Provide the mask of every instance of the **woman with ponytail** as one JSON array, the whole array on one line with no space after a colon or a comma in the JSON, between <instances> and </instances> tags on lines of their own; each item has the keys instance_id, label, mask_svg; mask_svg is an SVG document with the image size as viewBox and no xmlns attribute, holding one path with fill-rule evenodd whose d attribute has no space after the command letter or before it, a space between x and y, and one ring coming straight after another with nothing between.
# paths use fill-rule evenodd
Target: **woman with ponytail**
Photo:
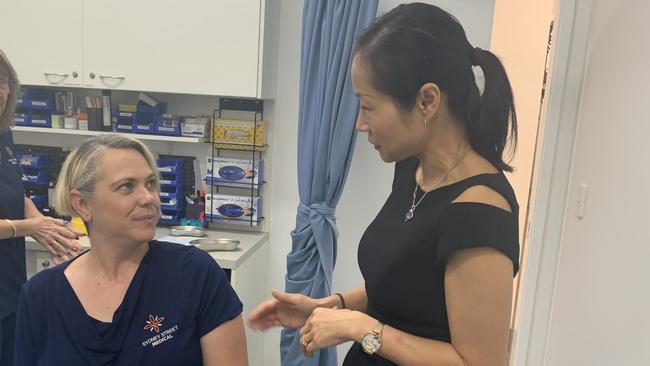
<instances>
[{"instance_id":1,"label":"woman with ponytail","mask_svg":"<svg viewBox=\"0 0 650 366\"><path fill-rule=\"evenodd\" d=\"M519 270L518 207L514 192L503 172L513 170L504 155L515 151L517 125L512 93L506 73L499 59L489 51L473 47L468 41L461 25L448 13L433 5L414 3L399 6L376 20L359 38L352 66L353 85L361 101L357 129L366 134L384 162L396 162L392 192L383 207L362 237L357 258L366 283L356 289L322 299L311 299L301 295L274 293L275 299L263 303L251 314L250 325L261 330L270 326L301 327L301 342L307 355L318 349L350 341L355 341L343 365L461 365L504 366L507 361L507 343L512 300L513 278Z\"/></svg>"}]
</instances>

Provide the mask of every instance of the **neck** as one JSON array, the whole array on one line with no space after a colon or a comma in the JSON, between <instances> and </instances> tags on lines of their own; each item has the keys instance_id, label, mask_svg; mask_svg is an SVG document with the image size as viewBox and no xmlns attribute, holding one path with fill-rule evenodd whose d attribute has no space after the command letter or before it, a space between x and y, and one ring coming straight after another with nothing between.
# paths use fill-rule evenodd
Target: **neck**
<instances>
[{"instance_id":1,"label":"neck","mask_svg":"<svg viewBox=\"0 0 650 366\"><path fill-rule=\"evenodd\" d=\"M133 276L143 258L150 248L148 242L125 245L115 245L116 238L109 239L104 238L100 235L89 234L92 249L88 254L88 263L92 270L109 280L118 281L125 278L129 279Z\"/></svg>"},{"instance_id":2,"label":"neck","mask_svg":"<svg viewBox=\"0 0 650 366\"><path fill-rule=\"evenodd\" d=\"M437 124L437 128L432 127L429 136L430 141L422 153L416 155L420 162L420 166L417 173L418 183L423 189L432 185L438 186L442 185L447 181L451 181L455 175L454 172L458 170L458 166L463 164L459 161L463 159L470 146L465 130L460 121L448 121L450 122Z\"/></svg>"}]
</instances>

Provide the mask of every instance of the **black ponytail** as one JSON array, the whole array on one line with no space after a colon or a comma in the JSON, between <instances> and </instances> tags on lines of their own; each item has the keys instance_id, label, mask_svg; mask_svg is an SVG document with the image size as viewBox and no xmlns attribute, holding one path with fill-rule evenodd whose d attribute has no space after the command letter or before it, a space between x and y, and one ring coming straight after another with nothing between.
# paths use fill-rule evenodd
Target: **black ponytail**
<instances>
[{"instance_id":1,"label":"black ponytail","mask_svg":"<svg viewBox=\"0 0 650 366\"><path fill-rule=\"evenodd\" d=\"M517 143L517 121L512 90L505 70L500 60L491 51L475 48L475 65L481 67L485 78L485 87L478 105L478 111L469 114L465 120L466 128L472 148L491 162L497 169L511 172L513 168L502 159L506 147L510 147L510 156L514 155Z\"/></svg>"},{"instance_id":2,"label":"black ponytail","mask_svg":"<svg viewBox=\"0 0 650 366\"><path fill-rule=\"evenodd\" d=\"M418 3L400 5L379 18L362 33L357 41L356 52L361 55L368 68L372 84L379 91L392 97L400 109L408 111L414 107L420 88L428 82L436 83L447 98L451 112L464 121L467 134L472 148L489 161L499 170L512 171L512 167L502 159L507 146L511 155L516 151L517 135L517 121L512 92L504 67L494 53L471 46L460 23L448 13L434 5ZM476 84L472 66L480 66L485 77L485 87L481 96Z\"/></svg>"}]
</instances>

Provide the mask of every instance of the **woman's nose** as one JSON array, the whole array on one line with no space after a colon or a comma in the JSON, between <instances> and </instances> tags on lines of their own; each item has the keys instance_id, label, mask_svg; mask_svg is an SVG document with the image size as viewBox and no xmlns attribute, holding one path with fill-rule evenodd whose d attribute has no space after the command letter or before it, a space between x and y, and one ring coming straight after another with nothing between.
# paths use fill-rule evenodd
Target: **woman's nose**
<instances>
[{"instance_id":1,"label":"woman's nose","mask_svg":"<svg viewBox=\"0 0 650 366\"><path fill-rule=\"evenodd\" d=\"M356 127L357 131L362 132L367 132L369 131L369 127L367 122L365 120L360 112L357 117L356 123Z\"/></svg>"},{"instance_id":2,"label":"woman's nose","mask_svg":"<svg viewBox=\"0 0 650 366\"><path fill-rule=\"evenodd\" d=\"M141 204L144 205L148 205L153 204L158 201L159 203L159 194L157 190L153 190L143 185L140 195L139 194Z\"/></svg>"}]
</instances>

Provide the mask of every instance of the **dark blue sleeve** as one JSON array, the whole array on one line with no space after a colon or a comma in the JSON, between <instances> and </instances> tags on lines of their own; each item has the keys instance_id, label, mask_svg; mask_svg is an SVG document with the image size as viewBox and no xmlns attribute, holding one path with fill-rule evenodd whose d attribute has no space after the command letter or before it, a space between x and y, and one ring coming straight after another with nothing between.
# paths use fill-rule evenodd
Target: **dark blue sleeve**
<instances>
[{"instance_id":1,"label":"dark blue sleeve","mask_svg":"<svg viewBox=\"0 0 650 366\"><path fill-rule=\"evenodd\" d=\"M17 366L37 365L36 355L38 354L34 341L32 330L33 319L31 319L30 309L28 303L37 303L37 299L30 299L28 302L29 292L29 284L24 284L20 297L17 311L17 315L15 335L15 342L14 365Z\"/></svg>"},{"instance_id":2,"label":"dark blue sleeve","mask_svg":"<svg viewBox=\"0 0 650 366\"><path fill-rule=\"evenodd\" d=\"M191 250L192 260L196 275L196 283L200 284L198 288L200 292L197 319L199 337L202 337L225 322L231 320L242 313L243 305L229 282L224 271L208 253L198 249Z\"/></svg>"}]
</instances>

